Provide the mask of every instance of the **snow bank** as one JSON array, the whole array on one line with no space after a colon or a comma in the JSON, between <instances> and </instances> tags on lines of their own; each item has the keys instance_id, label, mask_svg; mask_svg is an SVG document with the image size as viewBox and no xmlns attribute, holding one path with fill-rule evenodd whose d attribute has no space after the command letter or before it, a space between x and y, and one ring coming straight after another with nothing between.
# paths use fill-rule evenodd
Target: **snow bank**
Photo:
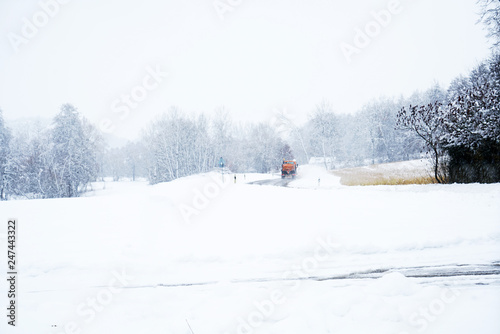
<instances>
[{"instance_id":1,"label":"snow bank","mask_svg":"<svg viewBox=\"0 0 500 334\"><path fill-rule=\"evenodd\" d=\"M288 186L294 188L302 188L323 189L327 189L338 188L340 185L340 178L334 175L327 171L324 167L313 165L302 165L304 166L299 166L297 179L291 182Z\"/></svg>"},{"instance_id":2,"label":"snow bank","mask_svg":"<svg viewBox=\"0 0 500 334\"><path fill-rule=\"evenodd\" d=\"M459 265L498 265L500 250L500 185L457 185L340 187L336 178L311 167L301 166L301 178L291 181L288 187L262 187L244 183L267 175L238 175L234 184L234 173L223 180L220 174L208 173L153 186L143 183L123 182L106 184L106 189L96 189L95 196L84 198L1 202L0 219L19 218L19 327L14 331L2 322L1 333L190 333L186 318L195 333L301 333L305 332L324 333L469 333L474 330L483 333L500 333L500 282L498 275L414 278L405 277L403 272L425 272L430 268L453 268ZM6 231L0 231L0 248L6 250ZM1 280L0 289L6 291L6 280ZM322 180L317 192L317 174Z\"/></svg>"}]
</instances>

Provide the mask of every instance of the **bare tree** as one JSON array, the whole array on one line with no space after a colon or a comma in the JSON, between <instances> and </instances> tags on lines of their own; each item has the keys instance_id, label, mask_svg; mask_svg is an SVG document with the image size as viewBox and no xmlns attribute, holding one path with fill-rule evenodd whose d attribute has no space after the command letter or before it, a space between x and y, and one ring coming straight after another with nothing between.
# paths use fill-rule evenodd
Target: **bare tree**
<instances>
[{"instance_id":1,"label":"bare tree","mask_svg":"<svg viewBox=\"0 0 500 334\"><path fill-rule=\"evenodd\" d=\"M143 139L143 144L147 149L147 153L146 157L149 180L152 184L169 181L182 177L194 174L209 171L213 166L213 156L212 141L208 133L208 120L202 115L195 119L184 116L178 109L172 108L168 113L163 115L158 119L152 122L145 132Z\"/></svg>"},{"instance_id":2,"label":"bare tree","mask_svg":"<svg viewBox=\"0 0 500 334\"><path fill-rule=\"evenodd\" d=\"M225 157L227 158L229 154L230 144L232 140L232 136L231 132L232 122L231 118L227 109L223 107L221 107L216 110L215 116L212 120L210 128L210 134L213 139L214 160L211 165L216 166L219 158L221 157Z\"/></svg>"},{"instance_id":3,"label":"bare tree","mask_svg":"<svg viewBox=\"0 0 500 334\"><path fill-rule=\"evenodd\" d=\"M441 144L442 127L440 114L442 110L442 103L437 101L424 106L411 106L407 109L404 107L400 110L397 116L397 127L400 129L413 131L419 137L423 140L427 152L430 153L433 165L434 177L438 183L446 183L447 179L443 167L444 166L443 161L445 154Z\"/></svg>"},{"instance_id":4,"label":"bare tree","mask_svg":"<svg viewBox=\"0 0 500 334\"><path fill-rule=\"evenodd\" d=\"M289 140L292 145L296 143L300 146L300 150L304 155L305 162L309 162L309 154L306 145L303 133L303 128L299 128L295 123L292 116L288 113L286 109L275 111L273 118L273 124L276 128L278 132L282 135L282 139Z\"/></svg>"},{"instance_id":5,"label":"bare tree","mask_svg":"<svg viewBox=\"0 0 500 334\"><path fill-rule=\"evenodd\" d=\"M330 169L334 166L328 164L328 160L333 164L332 159L336 158L336 153L339 143L338 128L338 117L333 113L331 105L327 102L324 101L318 105L310 121L311 139L311 145L316 148L316 152L323 156L324 164L326 169Z\"/></svg>"},{"instance_id":6,"label":"bare tree","mask_svg":"<svg viewBox=\"0 0 500 334\"><path fill-rule=\"evenodd\" d=\"M484 23L486 25L488 32L488 37L495 39L494 47L496 48L500 47L500 1L496 0L478 0L478 4L480 5L481 9L481 17L479 21Z\"/></svg>"}]
</instances>

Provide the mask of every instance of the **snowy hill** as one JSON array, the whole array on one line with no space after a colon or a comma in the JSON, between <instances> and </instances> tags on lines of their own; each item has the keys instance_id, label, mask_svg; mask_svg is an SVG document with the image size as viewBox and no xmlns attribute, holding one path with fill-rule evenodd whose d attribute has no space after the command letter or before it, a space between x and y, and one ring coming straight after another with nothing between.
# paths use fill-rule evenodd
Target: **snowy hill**
<instances>
[{"instance_id":1,"label":"snowy hill","mask_svg":"<svg viewBox=\"0 0 500 334\"><path fill-rule=\"evenodd\" d=\"M2 321L0 333L191 333L189 325L194 333L388 333L500 333L498 314L500 307L500 185L432 185L363 187L343 187L338 182L338 178L308 166L301 166L301 177L289 183L288 187L260 186L248 183L261 179L276 180L277 176L252 174L227 175L208 173L153 186L139 182L96 184L94 193L82 198L1 202L1 219L19 218L19 323L14 331ZM6 229L1 232L1 249L6 250ZM1 290L6 291L6 281L2 279Z\"/></svg>"}]
</instances>

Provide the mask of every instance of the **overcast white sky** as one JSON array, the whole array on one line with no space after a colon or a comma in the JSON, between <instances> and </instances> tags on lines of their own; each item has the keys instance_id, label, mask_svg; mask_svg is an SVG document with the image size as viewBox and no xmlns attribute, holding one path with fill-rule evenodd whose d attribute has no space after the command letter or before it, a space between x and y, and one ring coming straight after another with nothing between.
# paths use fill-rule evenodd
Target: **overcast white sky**
<instances>
[{"instance_id":1,"label":"overcast white sky","mask_svg":"<svg viewBox=\"0 0 500 334\"><path fill-rule=\"evenodd\" d=\"M397 13L391 15L389 23L377 30L373 13L388 9L395 0L239 0L219 0L223 4L234 4L231 11L222 14L215 9L213 0L72 0L45 0L37 1L0 0L0 106L6 119L37 116L53 117L64 102L72 103L92 122L110 121L116 135L132 138L157 115L176 105L188 113L211 112L224 105L236 121L270 120L275 109L286 109L301 121L323 100L329 101L337 112L355 112L364 104L377 97L407 95L418 89L423 91L437 81L445 86L458 74L465 74L489 55L489 46L482 25L477 25L478 9L475 0L400 0ZM373 36L369 45L354 55L349 63L341 50L341 43L353 44L357 28L364 30L368 25ZM157 70L169 73L156 81L148 73ZM121 97L135 92L135 97L126 103ZM31 24L39 25L36 32L29 28Z\"/></svg>"}]
</instances>

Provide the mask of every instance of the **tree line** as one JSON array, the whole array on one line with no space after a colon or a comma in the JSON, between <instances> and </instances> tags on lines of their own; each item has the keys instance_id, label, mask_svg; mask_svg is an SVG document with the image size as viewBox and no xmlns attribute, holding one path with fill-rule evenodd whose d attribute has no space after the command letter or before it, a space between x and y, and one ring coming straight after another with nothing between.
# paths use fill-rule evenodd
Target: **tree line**
<instances>
[{"instance_id":1,"label":"tree line","mask_svg":"<svg viewBox=\"0 0 500 334\"><path fill-rule=\"evenodd\" d=\"M6 126L0 110L0 199L4 200L11 196L30 198L76 197L86 191L91 182L95 181L99 171L99 153L103 148L102 138L96 128L91 124L70 104L64 104L49 128L35 127L34 132L28 131L14 135Z\"/></svg>"},{"instance_id":2,"label":"tree line","mask_svg":"<svg viewBox=\"0 0 500 334\"><path fill-rule=\"evenodd\" d=\"M415 145L411 131L402 131L395 128L397 113L400 105L410 100L380 99L365 106L362 111L354 115L338 115L327 102L320 103L304 125L296 125L286 113L276 113L269 121L252 124L241 124L233 122L228 111L220 108L211 118L204 114L189 116L176 107L151 122L143 131L140 139L119 148L108 148L101 132L93 125L72 104L64 104L49 126L34 125L27 129L12 131L6 126L0 109L0 198L45 198L76 197L90 189L94 181L110 177L114 180L145 178L152 184L169 181L189 175L210 171L217 167L220 157L224 158L227 168L233 172L253 172L266 173L279 170L283 159L295 159L301 164L307 164L312 157L323 157L327 169L381 162L386 162L409 159L421 155L419 145ZM410 101L431 101L432 90L421 94L417 93L411 96Z\"/></svg>"},{"instance_id":3,"label":"tree line","mask_svg":"<svg viewBox=\"0 0 500 334\"><path fill-rule=\"evenodd\" d=\"M276 112L270 121L251 124L240 124L233 122L228 111L223 108L210 117L204 114L189 116L176 107L154 120L143 130L141 138L120 148L107 148L102 134L70 104L63 105L48 127L36 126L29 131L13 133L7 128L0 112L0 195L3 200L11 197L36 198L75 197L90 189L93 181L109 176L115 180L145 178L152 184L169 181L185 176L210 171L217 167L220 156L225 159L227 168L233 172L252 172L267 173L279 170L283 159L296 159L299 164L306 164L314 157L319 157L326 169L331 169L420 158L427 153L435 164L433 172L437 182L499 182L500 120L498 108L500 89L500 56L495 56L475 68L468 77L457 77L446 91L437 84L424 92L416 92L407 98L381 98L367 104L356 114L339 114L325 101L318 104L305 123L298 126L286 112Z\"/></svg>"},{"instance_id":4,"label":"tree line","mask_svg":"<svg viewBox=\"0 0 500 334\"><path fill-rule=\"evenodd\" d=\"M402 108L398 114L398 126L405 130L409 130L418 136L424 144L425 149L432 155L434 177L439 183L454 182L460 182L464 183L477 182L487 183L500 182L500 55L498 51L500 44L500 2L492 0L479 0L478 3L481 7L481 20L488 31L488 36L494 40L492 56L472 70L468 76L457 77L450 85L447 94L428 104L417 104L411 105L407 108Z\"/></svg>"},{"instance_id":5,"label":"tree line","mask_svg":"<svg viewBox=\"0 0 500 334\"><path fill-rule=\"evenodd\" d=\"M328 169L413 159L428 155L433 161L433 174L437 182L500 182L500 55L494 53L500 45L500 3L492 0L480 0L482 11L481 19L487 27L489 36L495 39L493 55L479 65L467 76L457 77L446 90L437 84L423 92L416 92L409 97L381 98L367 104L356 114L338 114L327 100L322 102L310 113L306 124L296 124L285 111L275 113L270 121L251 124L240 124L233 122L228 111L222 108L210 117L204 114L189 116L176 107L153 121L143 132L141 138L120 148L108 148L101 133L71 104L64 104L49 126L36 125L29 131L12 132L6 125L0 109L0 200L11 198L40 198L77 197L92 187L92 182L110 176L116 181L126 177L132 179L145 178L152 184L170 181L180 177L210 171L217 167L222 156L231 172L255 172L266 173L278 170L283 159L295 159L303 165L315 156Z\"/></svg>"},{"instance_id":6,"label":"tree line","mask_svg":"<svg viewBox=\"0 0 500 334\"><path fill-rule=\"evenodd\" d=\"M176 107L150 123L139 139L120 148L107 148L101 133L70 104L63 105L49 127L34 127L31 131L14 133L6 127L0 110L0 195L2 199L10 197L38 198L75 197L88 190L93 181L107 177L117 181L125 177L132 179L147 178L151 184L170 181L182 177L212 170L218 166L219 157L224 157L231 172L255 172L266 173L278 170L283 159L295 159L301 164L308 163L312 157L322 157L325 168L330 169L420 158L427 150L436 162L435 176L441 182L498 182L498 151L500 139L498 104L500 71L499 58L495 58L493 63L480 65L468 78L457 78L446 92L437 85L422 93L416 93L406 99L383 98L365 105L360 112L352 115L335 113L327 102L319 104L306 123L296 126L286 113L276 114L272 121L245 125L234 123L227 111L221 110L212 117L204 115L188 116Z\"/></svg>"},{"instance_id":7,"label":"tree line","mask_svg":"<svg viewBox=\"0 0 500 334\"><path fill-rule=\"evenodd\" d=\"M398 114L398 126L416 133L422 140L427 149L431 154L433 161L435 179L440 183L453 182L500 182L500 55L494 55L488 60L476 67L469 76L456 78L451 84L447 95L427 104L410 106L406 108L402 108Z\"/></svg>"}]
</instances>

